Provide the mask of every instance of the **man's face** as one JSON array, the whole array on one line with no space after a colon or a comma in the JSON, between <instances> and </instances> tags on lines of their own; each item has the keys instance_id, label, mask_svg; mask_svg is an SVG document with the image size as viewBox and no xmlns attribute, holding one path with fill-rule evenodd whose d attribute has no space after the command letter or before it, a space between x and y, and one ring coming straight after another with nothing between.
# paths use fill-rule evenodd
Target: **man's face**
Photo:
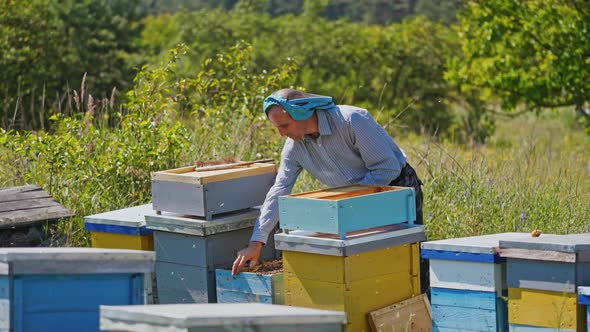
<instances>
[{"instance_id":1,"label":"man's face","mask_svg":"<svg viewBox=\"0 0 590 332\"><path fill-rule=\"evenodd\" d=\"M300 141L304 137L305 133L305 121L297 121L291 118L291 116L285 110L278 106L274 106L269 112L269 119L278 130L281 136L286 136L296 141Z\"/></svg>"}]
</instances>

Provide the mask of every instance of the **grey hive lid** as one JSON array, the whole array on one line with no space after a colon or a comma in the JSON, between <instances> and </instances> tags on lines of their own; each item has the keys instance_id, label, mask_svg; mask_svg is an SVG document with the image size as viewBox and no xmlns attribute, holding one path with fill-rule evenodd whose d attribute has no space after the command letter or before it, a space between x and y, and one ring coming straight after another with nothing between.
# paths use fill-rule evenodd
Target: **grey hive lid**
<instances>
[{"instance_id":1,"label":"grey hive lid","mask_svg":"<svg viewBox=\"0 0 590 332\"><path fill-rule=\"evenodd\" d=\"M338 235L301 231L292 231L287 234L281 233L275 235L275 246L277 250L295 251L337 256L349 256L355 254L418 242L425 240L424 226L420 225L397 224L395 225L379 227L355 232L354 235L348 235L347 239L342 240L338 238Z\"/></svg>"},{"instance_id":2,"label":"grey hive lid","mask_svg":"<svg viewBox=\"0 0 590 332\"><path fill-rule=\"evenodd\" d=\"M213 303L209 304L170 304L148 305L112 306L100 306L100 328L109 330L114 329L123 329L127 331L140 331L141 326L152 324L162 326L162 331L172 331L171 327L181 328L226 326L231 325L255 326L275 324L289 326L297 326L322 323L327 324L346 324L346 316L345 312L323 310L271 304L251 303ZM156 328L149 331L158 331Z\"/></svg>"},{"instance_id":3,"label":"grey hive lid","mask_svg":"<svg viewBox=\"0 0 590 332\"><path fill-rule=\"evenodd\" d=\"M148 214L153 213L153 208L151 203L138 206L111 211L84 217L84 221L87 223L117 225L131 227L140 227L145 226L145 215Z\"/></svg>"},{"instance_id":4,"label":"grey hive lid","mask_svg":"<svg viewBox=\"0 0 590 332\"><path fill-rule=\"evenodd\" d=\"M519 233L509 232L507 233L501 233L478 236L458 238L424 242L420 245L422 249L458 252L485 254L495 254L499 246L501 240L519 240L530 239L531 237L530 233ZM540 235L544 237L548 235Z\"/></svg>"},{"instance_id":5,"label":"grey hive lid","mask_svg":"<svg viewBox=\"0 0 590 332\"><path fill-rule=\"evenodd\" d=\"M260 206L248 209L219 215L212 220L207 220L197 217L164 212L159 215L154 211L145 215L146 225L148 229L178 233L202 236L242 229L253 226L260 213Z\"/></svg>"},{"instance_id":6,"label":"grey hive lid","mask_svg":"<svg viewBox=\"0 0 590 332\"><path fill-rule=\"evenodd\" d=\"M590 233L585 233L581 234L557 235L543 235L539 237L517 240L504 240L500 241L500 249L507 249L511 248L518 249L536 250L543 251L553 251L569 253L577 253L590 251Z\"/></svg>"},{"instance_id":7,"label":"grey hive lid","mask_svg":"<svg viewBox=\"0 0 590 332\"><path fill-rule=\"evenodd\" d=\"M0 275L23 274L78 274L111 273L129 273L152 272L154 268L155 256L154 252L135 250L115 249L81 248L68 247L64 248L0 248Z\"/></svg>"}]
</instances>

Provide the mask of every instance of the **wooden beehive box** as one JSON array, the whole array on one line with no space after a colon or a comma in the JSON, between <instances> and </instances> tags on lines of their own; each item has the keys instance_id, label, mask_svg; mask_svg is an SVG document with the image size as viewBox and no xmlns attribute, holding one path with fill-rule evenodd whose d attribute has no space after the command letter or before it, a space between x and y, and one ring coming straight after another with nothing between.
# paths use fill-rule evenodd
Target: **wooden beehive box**
<instances>
[{"instance_id":1,"label":"wooden beehive box","mask_svg":"<svg viewBox=\"0 0 590 332\"><path fill-rule=\"evenodd\" d=\"M507 269L508 301L509 324L511 331L530 327L567 331L585 331L587 327L586 316L583 306L578 304L577 286L590 285L590 233L582 234L558 235L546 235L536 238L500 241L500 256L506 259Z\"/></svg>"},{"instance_id":2,"label":"wooden beehive box","mask_svg":"<svg viewBox=\"0 0 590 332\"><path fill-rule=\"evenodd\" d=\"M216 281L217 303L240 303L255 302L273 304L284 304L284 288L282 268L282 262L278 260L259 263L259 266L264 268L259 272L241 272L237 275L232 275L231 270L225 269L216 269ZM269 271L262 271L267 264Z\"/></svg>"},{"instance_id":3,"label":"wooden beehive box","mask_svg":"<svg viewBox=\"0 0 590 332\"><path fill-rule=\"evenodd\" d=\"M146 251L86 248L0 248L0 330L17 332L32 331L99 331L99 306L104 304L117 305L145 304L144 288L144 276L154 271L154 253Z\"/></svg>"},{"instance_id":4,"label":"wooden beehive box","mask_svg":"<svg viewBox=\"0 0 590 332\"><path fill-rule=\"evenodd\" d=\"M160 215L152 214L146 215L146 223L148 228L153 230L156 255L156 269L158 288L158 302L164 304L177 303L198 303L217 302L216 291L215 270L232 265L239 250L243 249L248 243L252 234L254 224L260 213L258 209L249 209L221 215L211 220L164 212ZM260 256L260 260L270 260L276 258L273 239L269 238L268 243L264 246Z\"/></svg>"},{"instance_id":5,"label":"wooden beehive box","mask_svg":"<svg viewBox=\"0 0 590 332\"><path fill-rule=\"evenodd\" d=\"M332 310L339 310L347 312L348 322L347 331L370 331L368 316L370 312L407 299L420 294L420 271L419 242L425 239L423 226L401 224L349 234L346 240L339 239L337 235L332 235L295 231L288 234L275 234L276 249L282 250L284 267L285 305L289 305Z\"/></svg>"},{"instance_id":6,"label":"wooden beehive box","mask_svg":"<svg viewBox=\"0 0 590 332\"><path fill-rule=\"evenodd\" d=\"M213 215L249 208L262 204L268 191L272 185L276 176L276 166L272 163L255 163L242 166L223 165L198 168L193 166L156 172L152 177L152 200L154 210L204 217L209 221Z\"/></svg>"},{"instance_id":7,"label":"wooden beehive box","mask_svg":"<svg viewBox=\"0 0 590 332\"><path fill-rule=\"evenodd\" d=\"M369 228L406 222L410 224L414 223L416 219L415 192L413 188L389 186L367 185L352 185L283 196L279 198L280 222L282 230L300 230L338 234L344 239L347 233Z\"/></svg>"},{"instance_id":8,"label":"wooden beehive box","mask_svg":"<svg viewBox=\"0 0 590 332\"><path fill-rule=\"evenodd\" d=\"M582 306L585 312L586 316L587 327L586 331L588 331L588 326L590 326L590 314L590 287L578 287L578 304Z\"/></svg>"},{"instance_id":9,"label":"wooden beehive box","mask_svg":"<svg viewBox=\"0 0 590 332\"><path fill-rule=\"evenodd\" d=\"M460 329L467 326L474 330L481 331L495 331L502 332L507 330L507 305L504 299L507 295L505 259L498 256L499 240L514 240L531 238L529 233L501 233L479 236L457 238L425 242L421 244L421 257L430 260L430 279L433 326L438 329Z\"/></svg>"},{"instance_id":10,"label":"wooden beehive box","mask_svg":"<svg viewBox=\"0 0 590 332\"><path fill-rule=\"evenodd\" d=\"M216 303L212 304L174 304L135 306L100 306L100 329L109 331L132 332L168 332L172 331L185 332L197 331L202 332L224 331L247 332L257 331L266 332L292 332L296 331L307 332L344 332L344 327L346 323L346 315L342 312L256 303Z\"/></svg>"},{"instance_id":11,"label":"wooden beehive box","mask_svg":"<svg viewBox=\"0 0 590 332\"><path fill-rule=\"evenodd\" d=\"M146 228L145 215L153 212L152 204L147 204L138 206L86 216L84 217L85 229L91 232L92 247L97 248L127 249L142 250L154 250L153 241L153 231Z\"/></svg>"}]
</instances>

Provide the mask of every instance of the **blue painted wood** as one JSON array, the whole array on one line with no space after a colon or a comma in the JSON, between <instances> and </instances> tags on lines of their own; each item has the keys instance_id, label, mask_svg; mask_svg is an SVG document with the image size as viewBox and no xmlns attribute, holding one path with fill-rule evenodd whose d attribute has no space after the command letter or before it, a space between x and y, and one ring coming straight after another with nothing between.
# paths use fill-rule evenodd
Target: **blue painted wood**
<instances>
[{"instance_id":1,"label":"blue painted wood","mask_svg":"<svg viewBox=\"0 0 590 332\"><path fill-rule=\"evenodd\" d=\"M432 305L433 322L439 327L458 329L468 328L475 331L499 331L497 322L496 311L492 310L479 309L460 307L443 306L439 305Z\"/></svg>"},{"instance_id":2,"label":"blue painted wood","mask_svg":"<svg viewBox=\"0 0 590 332\"><path fill-rule=\"evenodd\" d=\"M507 259L500 257L496 254L475 253L450 251L437 250L421 249L421 257L427 259L455 260L456 261L482 262L487 263L498 263L505 262Z\"/></svg>"},{"instance_id":3,"label":"blue painted wood","mask_svg":"<svg viewBox=\"0 0 590 332\"><path fill-rule=\"evenodd\" d=\"M575 332L575 330L559 328L554 328L540 327L524 325L514 324L509 324L509 331L512 332Z\"/></svg>"},{"instance_id":4,"label":"blue painted wood","mask_svg":"<svg viewBox=\"0 0 590 332\"><path fill-rule=\"evenodd\" d=\"M519 288L524 288L573 293L576 292L577 286L587 284L590 280L589 265L586 263L567 263L550 261L530 260L524 259L508 258L507 263L507 283L508 287Z\"/></svg>"},{"instance_id":5,"label":"blue painted wood","mask_svg":"<svg viewBox=\"0 0 590 332\"><path fill-rule=\"evenodd\" d=\"M406 222L413 224L415 220L415 193L413 188L403 188L398 190L387 191L366 195L334 200L317 199L294 196L285 196L279 197L279 212L282 228L288 230L301 230L339 234L344 237L348 232L381 226Z\"/></svg>"},{"instance_id":6,"label":"blue painted wood","mask_svg":"<svg viewBox=\"0 0 590 332\"><path fill-rule=\"evenodd\" d=\"M14 332L55 331L98 331L99 311L99 305L118 305L143 304L143 274L89 274L87 275L18 275L13 277L14 291L11 306L13 314L11 327Z\"/></svg>"},{"instance_id":7,"label":"blue painted wood","mask_svg":"<svg viewBox=\"0 0 590 332\"><path fill-rule=\"evenodd\" d=\"M112 233L132 235L148 235L153 233L153 230L145 228L147 226L138 227L122 226L118 225L98 224L91 223L85 222L85 229L89 231L100 232Z\"/></svg>"},{"instance_id":8,"label":"blue painted wood","mask_svg":"<svg viewBox=\"0 0 590 332\"><path fill-rule=\"evenodd\" d=\"M217 302L220 303L262 303L273 304L273 298L270 296L255 294L236 291L232 291L217 289Z\"/></svg>"},{"instance_id":9,"label":"blue painted wood","mask_svg":"<svg viewBox=\"0 0 590 332\"><path fill-rule=\"evenodd\" d=\"M479 332L481 331L477 331L466 328L456 329L457 328L452 328L440 327L433 323L432 331L435 332Z\"/></svg>"},{"instance_id":10,"label":"blue painted wood","mask_svg":"<svg viewBox=\"0 0 590 332\"><path fill-rule=\"evenodd\" d=\"M499 332L507 330L507 304L505 300L500 297L497 297L495 292L490 292L437 288L431 288L431 298L433 317L433 325L439 328L464 329L479 331L497 331ZM494 318L494 323L489 319L492 315ZM463 325L460 325L459 321L463 321Z\"/></svg>"},{"instance_id":11,"label":"blue painted wood","mask_svg":"<svg viewBox=\"0 0 590 332\"><path fill-rule=\"evenodd\" d=\"M217 290L235 292L239 292L247 294L251 294L269 296L273 295L272 277L269 275L260 275L253 273L243 272L237 275L232 275L230 270L220 269L215 270L216 276L216 286ZM218 299L218 302L222 303L223 302Z\"/></svg>"},{"instance_id":12,"label":"blue painted wood","mask_svg":"<svg viewBox=\"0 0 590 332\"><path fill-rule=\"evenodd\" d=\"M479 309L496 310L496 305L497 297L495 292L490 292L454 289L438 288L431 288L431 304L445 306L462 307Z\"/></svg>"},{"instance_id":13,"label":"blue painted wood","mask_svg":"<svg viewBox=\"0 0 590 332\"><path fill-rule=\"evenodd\" d=\"M586 305L590 305L590 295L578 294L578 303L581 304Z\"/></svg>"},{"instance_id":14,"label":"blue painted wood","mask_svg":"<svg viewBox=\"0 0 590 332\"><path fill-rule=\"evenodd\" d=\"M133 235L148 235L152 233L152 230L146 228L145 215L153 212L152 204L145 204L143 205L137 206L86 216L84 218L85 228L90 231L114 233Z\"/></svg>"}]
</instances>

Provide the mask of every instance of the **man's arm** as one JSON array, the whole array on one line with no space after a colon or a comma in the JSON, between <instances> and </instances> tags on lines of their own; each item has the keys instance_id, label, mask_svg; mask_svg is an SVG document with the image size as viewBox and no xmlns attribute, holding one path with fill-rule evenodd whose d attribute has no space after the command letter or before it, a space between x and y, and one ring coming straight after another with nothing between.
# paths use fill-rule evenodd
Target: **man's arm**
<instances>
[{"instance_id":1,"label":"man's arm","mask_svg":"<svg viewBox=\"0 0 590 332\"><path fill-rule=\"evenodd\" d=\"M238 274L241 268L249 261L254 263L258 262L262 247L267 241L269 235L274 229L279 221L278 196L290 194L292 190L296 180L302 169L299 164L290 158L290 146L288 141L283 150L281 162L275 182L269 191L262 206L260 215L256 222L250 242L247 248L239 251L232 267L232 274Z\"/></svg>"},{"instance_id":2,"label":"man's arm","mask_svg":"<svg viewBox=\"0 0 590 332\"><path fill-rule=\"evenodd\" d=\"M405 155L381 125L379 125L371 115L365 110L351 114L350 122L351 128L351 133L355 145L358 149L368 171L364 178L359 182L362 184L375 184L386 185L399 176L402 166L399 159L405 160Z\"/></svg>"}]
</instances>

